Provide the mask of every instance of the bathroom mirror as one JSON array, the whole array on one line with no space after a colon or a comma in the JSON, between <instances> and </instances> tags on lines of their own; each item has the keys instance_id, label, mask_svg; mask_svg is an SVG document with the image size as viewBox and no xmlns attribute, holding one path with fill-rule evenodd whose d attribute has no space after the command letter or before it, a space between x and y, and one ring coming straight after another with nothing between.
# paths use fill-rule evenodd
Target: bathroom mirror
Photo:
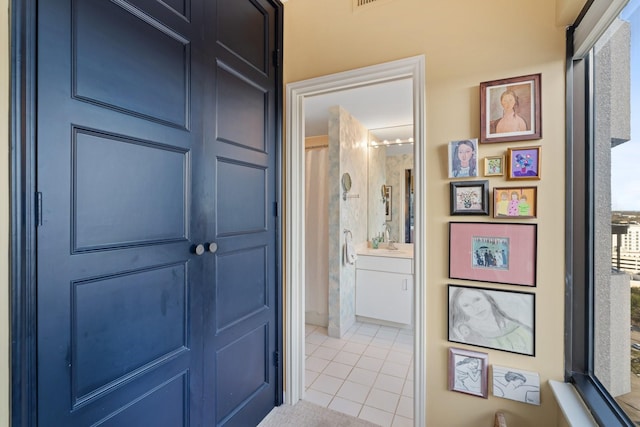
<instances>
[{"instance_id":1,"label":"bathroom mirror","mask_svg":"<svg viewBox=\"0 0 640 427\"><path fill-rule=\"evenodd\" d=\"M349 192L351 188L352 184L350 174L345 172L342 176L342 185L344 192Z\"/></svg>"},{"instance_id":2,"label":"bathroom mirror","mask_svg":"<svg viewBox=\"0 0 640 427\"><path fill-rule=\"evenodd\" d=\"M404 243L413 243L413 181L412 173L414 165L413 146L408 144L401 146L387 146L369 147L368 162L368 214L367 218L368 224L368 238L381 235L388 224L390 231L390 236L394 241ZM393 187L392 200L387 203L386 187ZM388 203L391 209L389 222L387 220L386 210ZM407 178L407 170L410 176Z\"/></svg>"}]
</instances>

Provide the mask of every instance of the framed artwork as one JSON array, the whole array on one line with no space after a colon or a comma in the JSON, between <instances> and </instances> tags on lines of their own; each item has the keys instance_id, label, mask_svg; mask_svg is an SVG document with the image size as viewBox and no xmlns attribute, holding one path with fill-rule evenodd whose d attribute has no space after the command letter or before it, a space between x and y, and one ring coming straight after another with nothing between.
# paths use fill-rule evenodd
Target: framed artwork
<instances>
[{"instance_id":1,"label":"framed artwork","mask_svg":"<svg viewBox=\"0 0 640 427\"><path fill-rule=\"evenodd\" d=\"M537 214L537 187L494 187L493 192L493 218L536 218Z\"/></svg>"},{"instance_id":2,"label":"framed artwork","mask_svg":"<svg viewBox=\"0 0 640 427\"><path fill-rule=\"evenodd\" d=\"M448 372L448 390L474 395L479 397L488 398L488 354L457 348L449 347Z\"/></svg>"},{"instance_id":3,"label":"framed artwork","mask_svg":"<svg viewBox=\"0 0 640 427\"><path fill-rule=\"evenodd\" d=\"M449 278L517 285L535 287L536 283L537 224L532 224L469 222L449 222Z\"/></svg>"},{"instance_id":4,"label":"framed artwork","mask_svg":"<svg viewBox=\"0 0 640 427\"><path fill-rule=\"evenodd\" d=\"M448 341L467 344L531 356L535 355L535 293L454 285L448 285Z\"/></svg>"},{"instance_id":5,"label":"framed artwork","mask_svg":"<svg viewBox=\"0 0 640 427\"><path fill-rule=\"evenodd\" d=\"M384 193L385 213L385 220L387 221L391 221L392 219L392 186L386 185L384 185L383 188Z\"/></svg>"},{"instance_id":6,"label":"framed artwork","mask_svg":"<svg viewBox=\"0 0 640 427\"><path fill-rule=\"evenodd\" d=\"M492 375L493 395L499 397L535 405L540 405L540 381L538 373L517 369L494 365L492 366Z\"/></svg>"},{"instance_id":7,"label":"framed artwork","mask_svg":"<svg viewBox=\"0 0 640 427\"><path fill-rule=\"evenodd\" d=\"M542 135L541 114L541 74L529 75L480 83L481 121L481 132L480 143L486 143L540 139Z\"/></svg>"},{"instance_id":8,"label":"framed artwork","mask_svg":"<svg viewBox=\"0 0 640 427\"><path fill-rule=\"evenodd\" d=\"M450 209L451 215L489 215L489 209L488 196L489 192L487 179L482 181L474 181L450 182Z\"/></svg>"},{"instance_id":9,"label":"framed artwork","mask_svg":"<svg viewBox=\"0 0 640 427\"><path fill-rule=\"evenodd\" d=\"M477 139L468 139L464 140L450 141L448 148L448 174L449 178L457 178L474 177L478 176L478 172Z\"/></svg>"},{"instance_id":10,"label":"framed artwork","mask_svg":"<svg viewBox=\"0 0 640 427\"><path fill-rule=\"evenodd\" d=\"M489 156L484 158L484 176L503 176L505 171L505 156Z\"/></svg>"},{"instance_id":11,"label":"framed artwork","mask_svg":"<svg viewBox=\"0 0 640 427\"><path fill-rule=\"evenodd\" d=\"M539 145L534 147L509 148L507 153L508 167L508 174L507 179L512 180L540 180L541 154L541 148Z\"/></svg>"}]
</instances>

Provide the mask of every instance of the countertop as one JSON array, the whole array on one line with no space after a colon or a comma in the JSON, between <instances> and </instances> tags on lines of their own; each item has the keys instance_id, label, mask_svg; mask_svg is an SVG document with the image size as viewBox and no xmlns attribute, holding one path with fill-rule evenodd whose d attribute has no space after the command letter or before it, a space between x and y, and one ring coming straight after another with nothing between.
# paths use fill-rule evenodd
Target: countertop
<instances>
[{"instance_id":1,"label":"countertop","mask_svg":"<svg viewBox=\"0 0 640 427\"><path fill-rule=\"evenodd\" d=\"M388 249L387 244L381 244L378 249L374 249L370 247L359 247L356 251L358 255L369 256L394 257L392 258L406 258L413 259L413 244L402 244L396 243L395 245L398 249L396 250Z\"/></svg>"}]
</instances>

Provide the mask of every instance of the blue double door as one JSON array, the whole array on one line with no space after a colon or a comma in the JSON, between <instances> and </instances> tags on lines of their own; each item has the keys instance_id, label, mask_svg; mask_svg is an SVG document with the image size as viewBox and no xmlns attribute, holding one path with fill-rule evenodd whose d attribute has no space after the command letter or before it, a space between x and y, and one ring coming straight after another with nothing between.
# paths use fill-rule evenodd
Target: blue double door
<instances>
[{"instance_id":1,"label":"blue double door","mask_svg":"<svg viewBox=\"0 0 640 427\"><path fill-rule=\"evenodd\" d=\"M268 0L43 0L38 2L37 37L37 101L36 172L39 215L37 230L37 417L39 426L167 426L253 426L279 401L279 301L277 213L278 64L273 61L279 34L278 6Z\"/></svg>"}]
</instances>

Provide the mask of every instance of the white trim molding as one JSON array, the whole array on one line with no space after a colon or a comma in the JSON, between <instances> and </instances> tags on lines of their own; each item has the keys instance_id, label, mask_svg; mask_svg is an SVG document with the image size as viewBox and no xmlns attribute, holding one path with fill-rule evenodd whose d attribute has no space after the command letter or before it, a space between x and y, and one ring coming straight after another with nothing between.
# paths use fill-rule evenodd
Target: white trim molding
<instances>
[{"instance_id":1,"label":"white trim molding","mask_svg":"<svg viewBox=\"0 0 640 427\"><path fill-rule=\"evenodd\" d=\"M304 203L305 199L304 184L304 101L306 97L400 79L411 79L413 84L414 145L415 223L414 261L415 265L414 322L414 426L426 425L426 359L425 348L426 326L426 222L427 208L426 204L425 135L425 57L422 55L288 84L286 90L285 207L285 314L285 403L292 405L302 398L304 393L304 367L305 351L304 347L305 301L304 289L305 277L305 249L304 240L305 220Z\"/></svg>"}]
</instances>

